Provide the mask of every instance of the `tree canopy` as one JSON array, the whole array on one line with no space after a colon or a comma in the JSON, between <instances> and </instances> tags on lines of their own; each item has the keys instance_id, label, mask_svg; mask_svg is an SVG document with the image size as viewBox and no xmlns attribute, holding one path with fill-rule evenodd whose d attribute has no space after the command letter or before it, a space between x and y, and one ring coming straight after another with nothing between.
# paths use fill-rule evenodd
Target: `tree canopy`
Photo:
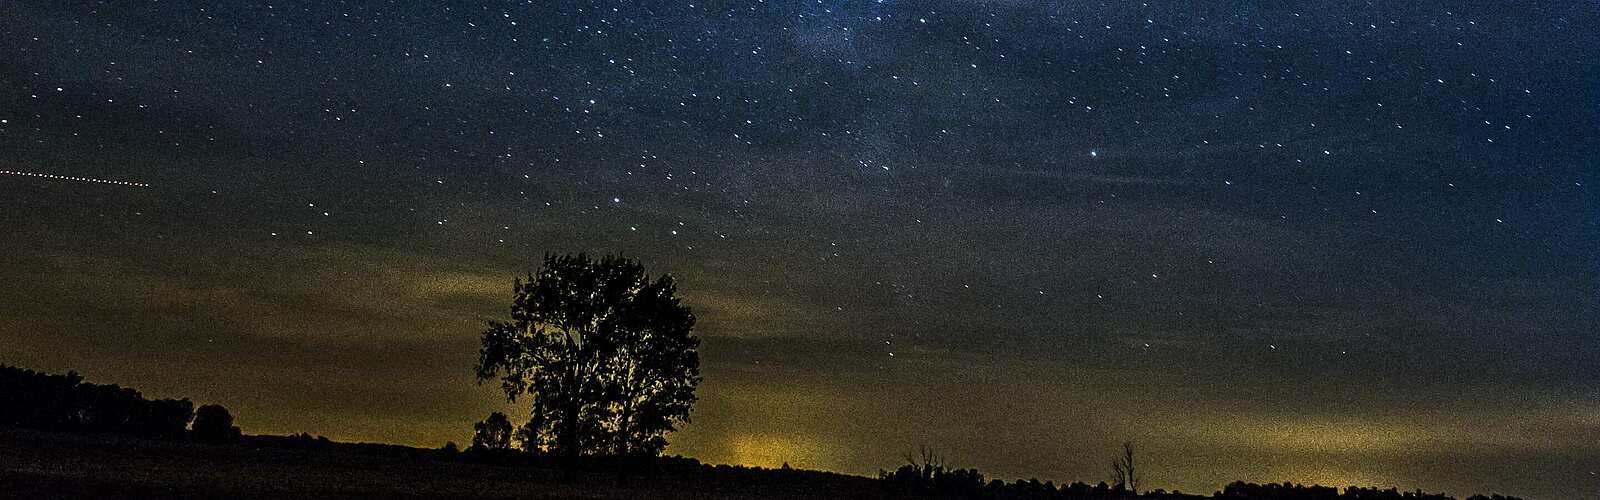
<instances>
[{"instance_id":1,"label":"tree canopy","mask_svg":"<svg viewBox=\"0 0 1600 500\"><path fill-rule=\"evenodd\" d=\"M541 270L514 284L510 321L491 321L483 334L477 373L480 383L498 379L510 402L525 396L531 405L531 419L518 436L525 449L568 455L656 455L666 446L665 433L688 421L699 379L698 338L691 333L696 319L677 297L675 281L668 275L652 280L637 261L619 257L606 257L597 260L581 255L546 256Z\"/></svg>"},{"instance_id":2,"label":"tree canopy","mask_svg":"<svg viewBox=\"0 0 1600 500\"><path fill-rule=\"evenodd\" d=\"M485 420L474 425L475 432L471 447L480 450L504 450L510 448L513 432L509 419L504 413L496 411L491 413Z\"/></svg>"}]
</instances>

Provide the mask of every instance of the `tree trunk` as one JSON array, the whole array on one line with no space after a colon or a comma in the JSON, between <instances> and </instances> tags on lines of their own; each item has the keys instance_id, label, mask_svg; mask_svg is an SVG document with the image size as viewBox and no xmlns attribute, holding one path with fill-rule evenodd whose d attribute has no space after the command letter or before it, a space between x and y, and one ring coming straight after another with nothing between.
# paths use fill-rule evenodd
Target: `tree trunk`
<instances>
[{"instance_id":1,"label":"tree trunk","mask_svg":"<svg viewBox=\"0 0 1600 500\"><path fill-rule=\"evenodd\" d=\"M635 460L629 446L629 427L632 410L632 404L626 404L621 412L618 431L618 439L616 445L616 458L620 459L618 471L618 484L626 484L635 466Z\"/></svg>"},{"instance_id":2,"label":"tree trunk","mask_svg":"<svg viewBox=\"0 0 1600 500\"><path fill-rule=\"evenodd\" d=\"M569 383L567 386L572 392L563 403L565 410L558 439L561 443L561 450L563 474L562 478L564 482L572 482L576 480L578 463L580 454L580 418L582 392L578 389L580 380L575 366L568 374Z\"/></svg>"}]
</instances>

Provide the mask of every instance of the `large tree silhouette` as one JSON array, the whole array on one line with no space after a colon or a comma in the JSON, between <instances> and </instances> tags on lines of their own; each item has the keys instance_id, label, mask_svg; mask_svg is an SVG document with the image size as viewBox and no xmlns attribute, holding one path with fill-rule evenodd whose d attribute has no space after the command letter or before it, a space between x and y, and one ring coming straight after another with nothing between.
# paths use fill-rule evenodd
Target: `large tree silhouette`
<instances>
[{"instance_id":1,"label":"large tree silhouette","mask_svg":"<svg viewBox=\"0 0 1600 500\"><path fill-rule=\"evenodd\" d=\"M570 466L579 455L606 454L631 455L658 454L666 445L664 434L688 419L699 377L698 340L691 332L696 318L675 296L675 281L668 275L652 281L637 261L613 256L595 260L581 255L545 256L543 268L524 282L516 280L510 322L491 321L483 334L477 373L480 383L497 378L510 401L526 395L531 401L533 418L520 434L524 449L560 453Z\"/></svg>"}]
</instances>

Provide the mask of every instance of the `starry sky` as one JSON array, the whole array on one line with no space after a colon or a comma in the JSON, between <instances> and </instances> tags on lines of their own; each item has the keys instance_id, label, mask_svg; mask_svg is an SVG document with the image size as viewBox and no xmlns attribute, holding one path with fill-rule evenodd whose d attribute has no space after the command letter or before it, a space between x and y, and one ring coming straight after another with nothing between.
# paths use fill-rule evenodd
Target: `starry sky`
<instances>
[{"instance_id":1,"label":"starry sky","mask_svg":"<svg viewBox=\"0 0 1600 500\"><path fill-rule=\"evenodd\" d=\"M996 477L1100 481L1119 442L1137 442L1151 487L1207 492L1232 479L1356 484L1575 499L1600 489L1600 174L1600 10L1591 2L1347 2L711 1L668 2L0 2L0 315L0 360L230 406L247 433L309 433L431 447L469 440L470 424L504 405L494 386L476 386L471 370L484 321L505 316L512 278L532 270L546 252L622 253L679 279L681 294L699 317L704 377L692 423L673 435L669 451L715 462L873 474L922 444Z\"/></svg>"}]
</instances>

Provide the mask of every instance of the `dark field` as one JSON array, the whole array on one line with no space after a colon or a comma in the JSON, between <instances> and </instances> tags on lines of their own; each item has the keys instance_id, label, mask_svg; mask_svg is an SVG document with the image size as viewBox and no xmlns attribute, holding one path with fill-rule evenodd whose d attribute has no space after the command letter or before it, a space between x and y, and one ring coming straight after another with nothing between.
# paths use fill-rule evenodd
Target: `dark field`
<instances>
[{"instance_id":1,"label":"dark field","mask_svg":"<svg viewBox=\"0 0 1600 500\"><path fill-rule=\"evenodd\" d=\"M307 444L291 438L249 437L237 445L211 445L99 435L68 434L0 429L0 496L7 498L568 498L614 499L673 498L737 499L746 498L886 498L876 481L866 478L808 471L763 470L679 464L666 471L645 472L621 485L613 473L592 472L573 483L561 483L558 470L530 465L502 465L446 460L436 451L398 446L341 443Z\"/></svg>"}]
</instances>

